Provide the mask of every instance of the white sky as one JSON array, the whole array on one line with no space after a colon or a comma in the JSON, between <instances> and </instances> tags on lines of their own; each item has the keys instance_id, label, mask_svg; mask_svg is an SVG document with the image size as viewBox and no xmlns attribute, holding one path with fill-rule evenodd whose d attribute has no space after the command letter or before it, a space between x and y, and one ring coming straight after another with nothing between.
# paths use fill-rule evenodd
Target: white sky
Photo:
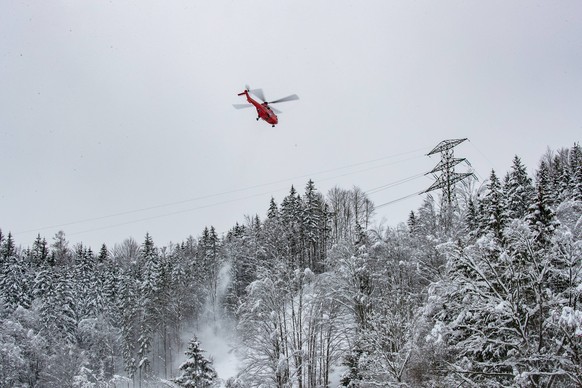
<instances>
[{"instance_id":1,"label":"white sky","mask_svg":"<svg viewBox=\"0 0 582 388\"><path fill-rule=\"evenodd\" d=\"M456 156L468 158L479 176L485 179L493 167L502 176L517 153L532 172L547 148L571 147L582 134L582 1L266 1L4 1L0 3L0 229L13 233L18 244L30 246L38 232L49 241L62 228L72 244L82 241L97 250L103 242L112 247L130 236L141 242L148 231L158 246L199 235L205 225L213 225L222 233L249 214L265 215L271 195L279 203L293 183L301 193L310 176L322 193L335 186L368 190L422 174L438 163L438 157L423 156L441 140L466 137L471 140L457 147ZM234 110L231 104L245 102L236 95L246 84L263 89L270 100L296 93L302 100L281 104L280 124L275 128L256 120L253 110ZM426 189L433 179L421 177L370 195L377 205ZM382 208L377 217L392 225L405 220L410 210L419 207L421 195Z\"/></svg>"}]
</instances>

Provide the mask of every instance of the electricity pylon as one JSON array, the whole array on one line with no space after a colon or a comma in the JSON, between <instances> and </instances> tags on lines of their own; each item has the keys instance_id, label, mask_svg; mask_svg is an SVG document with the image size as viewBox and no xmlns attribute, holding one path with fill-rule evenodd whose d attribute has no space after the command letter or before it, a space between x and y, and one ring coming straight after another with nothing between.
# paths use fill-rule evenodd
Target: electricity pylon
<instances>
[{"instance_id":1,"label":"electricity pylon","mask_svg":"<svg viewBox=\"0 0 582 388\"><path fill-rule=\"evenodd\" d=\"M454 186L457 182L474 175L472 172L462 173L455 172L455 166L464 161L471 166L465 158L455 158L453 148L468 139L464 138L462 139L454 139L441 141L434 149L426 155L429 156L437 153L441 153L441 160L428 174L433 174L436 180L424 193L439 189L443 189L443 198L450 207L452 204L454 197ZM441 175L437 176L437 172L442 171Z\"/></svg>"}]
</instances>

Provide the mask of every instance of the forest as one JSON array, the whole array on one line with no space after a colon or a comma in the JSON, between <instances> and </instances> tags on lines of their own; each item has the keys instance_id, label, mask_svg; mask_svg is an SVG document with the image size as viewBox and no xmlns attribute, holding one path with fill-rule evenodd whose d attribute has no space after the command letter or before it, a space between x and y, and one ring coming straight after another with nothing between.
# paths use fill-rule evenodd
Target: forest
<instances>
[{"instance_id":1,"label":"forest","mask_svg":"<svg viewBox=\"0 0 582 388\"><path fill-rule=\"evenodd\" d=\"M158 246L148 233L141 242L128 238L111 247L70 246L64 231L48 239L40 235L32 242L17 242L9 231L0 232L0 387L231 387L315 388L324 387L582 387L582 147L575 145L543 154L531 173L516 155L505 173L491 171L486 181L468 180L456 185L452 202L435 192L426 195L421 206L395 227L380 226L374 220L374 204L360 188L334 188L322 194L311 179L299 191L292 186L285 197L265 204L265 215L249 215L221 236L211 225L180 243ZM209 322L232 327L232 348L239 360L236 376L225 379L216 372L198 329Z\"/></svg>"}]
</instances>

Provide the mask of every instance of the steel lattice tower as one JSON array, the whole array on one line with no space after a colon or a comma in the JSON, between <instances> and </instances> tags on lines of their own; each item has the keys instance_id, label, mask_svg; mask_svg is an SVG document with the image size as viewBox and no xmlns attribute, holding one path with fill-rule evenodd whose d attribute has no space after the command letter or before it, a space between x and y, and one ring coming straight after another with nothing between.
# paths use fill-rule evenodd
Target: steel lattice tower
<instances>
[{"instance_id":1,"label":"steel lattice tower","mask_svg":"<svg viewBox=\"0 0 582 388\"><path fill-rule=\"evenodd\" d=\"M455 166L464 161L468 163L465 158L455 158L453 148L468 139L464 138L462 139L454 139L441 141L434 149L426 155L429 156L437 153L441 153L441 160L428 174L433 174L436 180L424 193L439 189L443 189L443 198L449 206L452 204L454 197L454 184L470 176L474 176L472 172L464 173L459 173L455 172ZM440 175L436 175L439 171L443 173Z\"/></svg>"}]
</instances>

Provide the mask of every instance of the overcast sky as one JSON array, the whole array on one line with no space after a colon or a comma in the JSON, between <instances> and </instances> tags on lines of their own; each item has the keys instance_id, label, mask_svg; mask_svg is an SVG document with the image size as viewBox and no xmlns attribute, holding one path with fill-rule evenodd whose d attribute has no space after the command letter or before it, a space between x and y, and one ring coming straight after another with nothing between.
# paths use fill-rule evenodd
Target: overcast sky
<instances>
[{"instance_id":1,"label":"overcast sky","mask_svg":"<svg viewBox=\"0 0 582 388\"><path fill-rule=\"evenodd\" d=\"M184 241L189 235L198 236L207 224L224 233L247 213L265 216L271 195L279 204L293 183L301 193L309 177L324 194L333 186L364 189L378 206L426 189L434 181L422 175L438 163L439 158L423 156L442 140L467 137L470 141L457 146L455 156L468 158L480 178L485 179L493 168L503 176L517 153L532 173L546 148L570 147L582 137L582 2L578 1L228 1L89 1L0 1L0 227L4 233L12 232L18 244L29 247L38 233L49 241L62 228L71 244L83 242L97 250L103 242L111 247L131 236L141 243L147 231L158 245ZM245 85L263 89L269 100L296 93L301 100L278 105L282 111L277 128L256 121L254 111L232 109ZM394 226L422 203L420 194L379 209L377 219ZM401 182L378 192L373 189Z\"/></svg>"}]
</instances>

